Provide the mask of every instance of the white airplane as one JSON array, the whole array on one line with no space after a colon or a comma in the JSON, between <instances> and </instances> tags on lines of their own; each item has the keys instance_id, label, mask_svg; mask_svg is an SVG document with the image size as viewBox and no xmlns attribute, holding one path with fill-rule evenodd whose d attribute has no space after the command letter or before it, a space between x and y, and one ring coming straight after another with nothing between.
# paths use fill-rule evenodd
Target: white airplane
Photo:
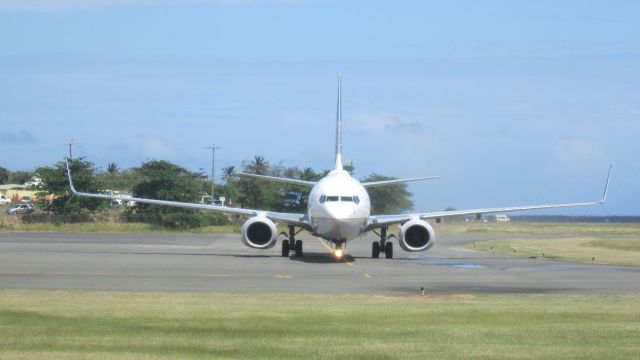
<instances>
[{"instance_id":1,"label":"white airplane","mask_svg":"<svg viewBox=\"0 0 640 360\"><path fill-rule=\"evenodd\" d=\"M335 167L323 178L317 182L242 173L236 175L311 187L306 214L281 213L269 211L170 201L78 192L74 187L71 172L67 160L67 173L72 193L77 196L116 200L134 201L139 203L215 211L226 213L244 215L249 217L241 228L241 236L243 244L249 247L259 249L269 249L276 245L279 234L286 237L282 242L282 256L288 257L292 251L297 256L303 256L303 242L295 238L297 234L304 230L325 240L336 259L340 259L348 242L370 231L374 231L381 240L372 242L372 258L378 258L382 251L386 258L393 258L393 244L388 240L395 237L403 250L410 252L426 251L434 245L436 236L434 229L427 220L435 220L439 222L442 218L465 215L474 215L479 218L482 214L510 212L543 209L603 205L605 201L611 172L610 167L602 197L599 201L588 202L527 206L416 213L391 215L371 215L371 204L367 188L414 181L438 178L437 176L370 182L361 183L342 168L342 134L341 81L339 76L336 128ZM288 233L278 233L276 226L279 222L288 225ZM399 232L397 236L387 234L388 228L393 225L399 225Z\"/></svg>"}]
</instances>

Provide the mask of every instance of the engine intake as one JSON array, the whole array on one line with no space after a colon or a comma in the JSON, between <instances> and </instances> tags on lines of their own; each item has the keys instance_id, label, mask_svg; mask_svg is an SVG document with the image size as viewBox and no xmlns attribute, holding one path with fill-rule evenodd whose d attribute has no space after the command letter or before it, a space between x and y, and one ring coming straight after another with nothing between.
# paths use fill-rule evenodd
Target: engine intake
<instances>
[{"instance_id":1,"label":"engine intake","mask_svg":"<svg viewBox=\"0 0 640 360\"><path fill-rule=\"evenodd\" d=\"M242 225L241 230L243 244L251 248L266 249L273 247L277 241L277 230L275 224L268 218L260 216L256 216L249 219Z\"/></svg>"},{"instance_id":2,"label":"engine intake","mask_svg":"<svg viewBox=\"0 0 640 360\"><path fill-rule=\"evenodd\" d=\"M430 224L423 220L419 219L415 219L406 222L401 226L399 236L399 245L403 250L411 252L424 251L429 249L435 244L435 231Z\"/></svg>"}]
</instances>

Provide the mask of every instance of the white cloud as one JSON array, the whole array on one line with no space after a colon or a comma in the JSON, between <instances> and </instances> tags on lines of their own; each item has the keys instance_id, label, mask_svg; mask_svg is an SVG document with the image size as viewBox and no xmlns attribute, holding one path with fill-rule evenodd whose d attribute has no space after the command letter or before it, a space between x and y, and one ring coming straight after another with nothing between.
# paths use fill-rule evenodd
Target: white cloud
<instances>
[{"instance_id":1,"label":"white cloud","mask_svg":"<svg viewBox=\"0 0 640 360\"><path fill-rule=\"evenodd\" d=\"M571 163L572 162L598 162L606 159L605 153L599 143L575 139L561 140L553 146L553 151L556 157L563 162Z\"/></svg>"},{"instance_id":2,"label":"white cloud","mask_svg":"<svg viewBox=\"0 0 640 360\"><path fill-rule=\"evenodd\" d=\"M147 158L162 159L166 159L172 157L174 154L174 150L168 145L164 141L155 139L146 139L143 144L143 150L144 154Z\"/></svg>"},{"instance_id":3,"label":"white cloud","mask_svg":"<svg viewBox=\"0 0 640 360\"><path fill-rule=\"evenodd\" d=\"M405 119L395 115L385 114L377 114L373 115L365 115L354 118L354 122L353 129L356 129L355 132L362 132L375 137L387 137L392 134L398 133L423 134L426 130L425 126L420 121L409 119Z\"/></svg>"},{"instance_id":4,"label":"white cloud","mask_svg":"<svg viewBox=\"0 0 640 360\"><path fill-rule=\"evenodd\" d=\"M379 163L386 163L384 168L391 173L400 176L414 176L408 174L422 174L421 170L429 173L429 169L424 168L433 163L440 145L438 138L430 127L425 124L427 120L422 120L417 116L413 115L401 116L390 114L368 114L354 117L352 121L346 122L346 128L351 136L346 140L347 148L367 149L361 153L362 168L358 173L365 174L371 171L379 171ZM347 159L352 154L348 150Z\"/></svg>"},{"instance_id":5,"label":"white cloud","mask_svg":"<svg viewBox=\"0 0 640 360\"><path fill-rule=\"evenodd\" d=\"M311 2L308 0L5 0L0 2L0 12L59 12L78 11L97 10L109 7L123 6L134 5L132 6L177 5L209 4L214 5L236 5L259 4L297 4Z\"/></svg>"},{"instance_id":6,"label":"white cloud","mask_svg":"<svg viewBox=\"0 0 640 360\"><path fill-rule=\"evenodd\" d=\"M22 129L18 131L0 131L0 142L6 143L19 144L33 144L35 141L35 137L30 131Z\"/></svg>"}]
</instances>

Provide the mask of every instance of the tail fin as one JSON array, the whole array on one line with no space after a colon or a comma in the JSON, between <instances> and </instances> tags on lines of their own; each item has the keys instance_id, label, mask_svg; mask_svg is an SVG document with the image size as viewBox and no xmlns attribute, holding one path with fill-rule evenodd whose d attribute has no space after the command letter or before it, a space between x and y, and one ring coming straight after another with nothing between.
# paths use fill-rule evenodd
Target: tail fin
<instances>
[{"instance_id":1,"label":"tail fin","mask_svg":"<svg viewBox=\"0 0 640 360\"><path fill-rule=\"evenodd\" d=\"M341 95L341 76L342 75L338 74L338 94L337 103L336 126L336 153L335 170L343 170L342 159L343 142L342 133L342 118Z\"/></svg>"}]
</instances>

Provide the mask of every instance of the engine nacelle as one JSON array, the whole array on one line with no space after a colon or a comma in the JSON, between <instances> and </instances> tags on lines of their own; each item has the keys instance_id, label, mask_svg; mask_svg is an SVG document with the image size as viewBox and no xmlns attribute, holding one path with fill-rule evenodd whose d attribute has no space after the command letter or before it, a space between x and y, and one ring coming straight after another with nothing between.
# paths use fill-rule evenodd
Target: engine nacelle
<instances>
[{"instance_id":1,"label":"engine nacelle","mask_svg":"<svg viewBox=\"0 0 640 360\"><path fill-rule=\"evenodd\" d=\"M414 219L406 222L401 226L399 236L399 245L403 250L411 252L424 251L429 249L435 244L435 231L430 224L423 220L419 219Z\"/></svg>"},{"instance_id":2,"label":"engine nacelle","mask_svg":"<svg viewBox=\"0 0 640 360\"><path fill-rule=\"evenodd\" d=\"M272 248L277 243L277 231L276 226L273 221L265 217L260 216L256 216L247 220L241 227L242 241L243 244L251 248L264 249Z\"/></svg>"}]
</instances>

